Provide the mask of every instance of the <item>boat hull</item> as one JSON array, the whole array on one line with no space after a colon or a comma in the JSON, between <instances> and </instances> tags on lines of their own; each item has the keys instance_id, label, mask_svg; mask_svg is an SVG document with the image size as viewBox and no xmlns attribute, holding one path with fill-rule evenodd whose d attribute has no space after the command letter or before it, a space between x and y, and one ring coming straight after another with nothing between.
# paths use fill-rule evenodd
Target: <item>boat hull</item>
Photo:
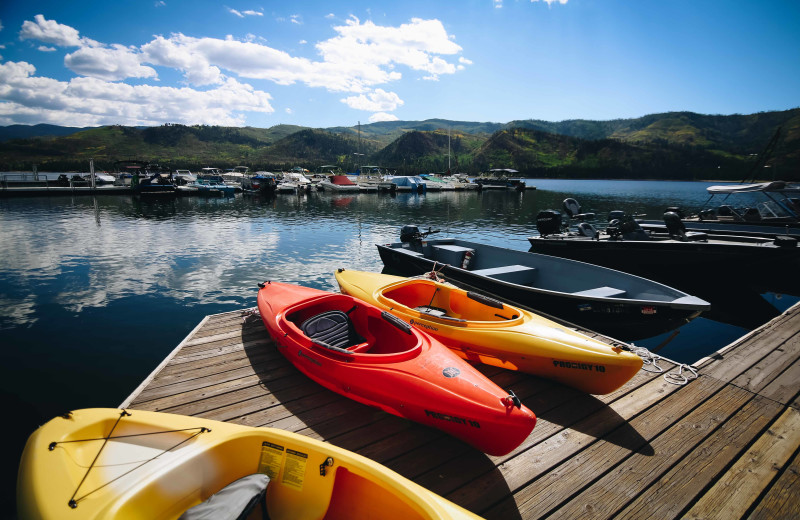
<instances>
[{"instance_id":1,"label":"boat hull","mask_svg":"<svg viewBox=\"0 0 800 520\"><path fill-rule=\"evenodd\" d=\"M385 310L433 336L466 360L528 373L553 380L592 394L607 394L617 389L633 377L642 367L642 359L625 345L612 346L565 327L551 320L501 302L483 303L483 299L451 285L428 279L412 279L382 274L340 269L335 276L342 292L356 297ZM442 310L431 315L431 307Z\"/></svg>"},{"instance_id":2,"label":"boat hull","mask_svg":"<svg viewBox=\"0 0 800 520\"><path fill-rule=\"evenodd\" d=\"M571 263L567 260L459 240L431 240L423 243L422 252L412 250L408 244L396 243L376 246L385 266L399 274L412 276L435 270L441 273L448 281L493 294L499 298L613 337L628 341L650 337L675 329L711 307L708 303L661 284L621 272L582 262ZM442 256L440 261L432 251L436 246L449 244L476 252L476 260L483 261L487 258L502 259L505 263L530 267L540 279L568 279L585 282L585 288L619 284L637 285L640 294L653 296L632 298L595 296L580 293L583 286L576 286L571 290L549 289L481 273L480 265L474 268L475 263L465 268L460 267L461 263ZM545 274L545 269L536 266L543 265L551 274ZM653 299L658 295L662 295L662 299Z\"/></svg>"},{"instance_id":3,"label":"boat hull","mask_svg":"<svg viewBox=\"0 0 800 520\"><path fill-rule=\"evenodd\" d=\"M106 409L84 409L53 419L30 435L22 455L17 486L17 512L20 519L58 519L74 517L84 519L174 519L233 481L254 473L266 473L270 478L266 498L269 516L273 520L301 518L361 518L378 516L400 520L479 518L370 459L329 444L283 430L250 427L198 418L147 411Z\"/></svg>"},{"instance_id":4,"label":"boat hull","mask_svg":"<svg viewBox=\"0 0 800 520\"><path fill-rule=\"evenodd\" d=\"M432 337L411 327L402 330L383 317L379 309L353 297L294 285L273 282L263 284L258 294L258 306L263 322L281 353L305 375L327 388L356 401L443 431L490 455L505 455L525 440L535 425L535 415L524 405L515 406L508 398L509 392L503 390ZM343 353L314 343L301 329L307 319L329 310L348 311L355 329L364 341Z\"/></svg>"},{"instance_id":5,"label":"boat hull","mask_svg":"<svg viewBox=\"0 0 800 520\"><path fill-rule=\"evenodd\" d=\"M750 236L723 235L717 240L711 238L707 241L655 240L610 240L606 238L595 240L577 236L561 237L530 237L531 250L540 253L604 266L643 276L666 280L687 289L696 283L721 282L747 284L760 291L772 291L781 293L800 294L800 281L795 274L800 266L800 247L777 247L771 240Z\"/></svg>"}]
</instances>

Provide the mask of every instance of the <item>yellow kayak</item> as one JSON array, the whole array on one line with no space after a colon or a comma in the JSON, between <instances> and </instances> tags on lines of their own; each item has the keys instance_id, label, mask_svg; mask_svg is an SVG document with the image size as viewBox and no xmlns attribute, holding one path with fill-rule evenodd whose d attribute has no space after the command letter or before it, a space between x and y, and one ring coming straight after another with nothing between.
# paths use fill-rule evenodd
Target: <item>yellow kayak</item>
<instances>
[{"instance_id":1,"label":"yellow kayak","mask_svg":"<svg viewBox=\"0 0 800 520\"><path fill-rule=\"evenodd\" d=\"M642 358L623 347L614 347L562 326L551 320L505 303L457 288L453 285L425 278L406 278L376 273L339 269L335 276L342 292L363 300L389 312L432 335L467 360L524 372L551 379L592 394L605 394L614 391L634 376L642 366Z\"/></svg>"},{"instance_id":2,"label":"yellow kayak","mask_svg":"<svg viewBox=\"0 0 800 520\"><path fill-rule=\"evenodd\" d=\"M109 409L83 409L53 419L30 435L21 459L17 492L18 518L23 519L159 519L236 518L241 511L252 511L256 518L262 518L260 509L265 507L271 520L337 518L446 519L471 519L480 518L371 460L324 442L277 429L249 427L197 418L155 412Z\"/></svg>"}]
</instances>

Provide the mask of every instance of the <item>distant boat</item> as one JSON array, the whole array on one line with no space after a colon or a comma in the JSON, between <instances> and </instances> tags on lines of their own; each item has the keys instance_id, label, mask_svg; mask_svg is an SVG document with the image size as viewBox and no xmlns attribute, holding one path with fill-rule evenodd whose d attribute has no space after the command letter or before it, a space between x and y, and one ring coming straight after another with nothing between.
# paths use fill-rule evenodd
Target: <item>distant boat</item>
<instances>
[{"instance_id":1,"label":"distant boat","mask_svg":"<svg viewBox=\"0 0 800 520\"><path fill-rule=\"evenodd\" d=\"M386 184L390 184L394 185L396 191L403 192L420 193L424 193L427 187L423 179L419 176L386 176L379 186L385 186Z\"/></svg>"},{"instance_id":2,"label":"distant boat","mask_svg":"<svg viewBox=\"0 0 800 520\"><path fill-rule=\"evenodd\" d=\"M356 192L360 191L358 184L354 183L347 175L331 175L326 179L322 180L319 184L320 188L324 191L337 192Z\"/></svg>"},{"instance_id":3,"label":"distant boat","mask_svg":"<svg viewBox=\"0 0 800 520\"><path fill-rule=\"evenodd\" d=\"M104 172L94 172L95 182L96 185L110 184L114 184L118 179L114 176ZM90 183L91 183L92 174L88 173L82 177Z\"/></svg>"},{"instance_id":4,"label":"distant boat","mask_svg":"<svg viewBox=\"0 0 800 520\"><path fill-rule=\"evenodd\" d=\"M193 174L190 170L178 169L172 175L173 181L176 185L180 186L194 183L197 179L197 176Z\"/></svg>"},{"instance_id":5,"label":"distant boat","mask_svg":"<svg viewBox=\"0 0 800 520\"><path fill-rule=\"evenodd\" d=\"M221 175L203 175L196 180L198 181L188 186L196 187L199 195L216 196L232 195L237 191L236 187L226 183L225 183Z\"/></svg>"},{"instance_id":6,"label":"distant boat","mask_svg":"<svg viewBox=\"0 0 800 520\"><path fill-rule=\"evenodd\" d=\"M519 173L516 169L491 169L485 174L473 180L479 187L479 189L510 189L519 191L523 191L529 189L536 189L535 186L528 186L524 180L513 175Z\"/></svg>"},{"instance_id":7,"label":"distant boat","mask_svg":"<svg viewBox=\"0 0 800 520\"><path fill-rule=\"evenodd\" d=\"M276 176L270 172L262 171L258 171L252 176L243 180L243 188L245 192L256 193L267 195L274 194L277 187L277 183Z\"/></svg>"},{"instance_id":8,"label":"distant boat","mask_svg":"<svg viewBox=\"0 0 800 520\"><path fill-rule=\"evenodd\" d=\"M687 229L714 232L721 231L781 233L800 234L800 183L791 183L783 181L762 182L764 183L717 185L706 187L709 197L700 210L684 217L684 211L678 207L669 207L666 211L673 211L681 217ZM659 224L654 221L644 221L645 224Z\"/></svg>"}]
</instances>

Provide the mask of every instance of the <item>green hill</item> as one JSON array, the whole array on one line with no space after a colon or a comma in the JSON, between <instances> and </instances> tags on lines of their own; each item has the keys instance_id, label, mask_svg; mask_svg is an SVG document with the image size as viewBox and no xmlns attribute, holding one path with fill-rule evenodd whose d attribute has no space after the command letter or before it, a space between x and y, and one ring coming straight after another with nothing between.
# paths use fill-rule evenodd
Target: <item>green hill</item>
<instances>
[{"instance_id":1,"label":"green hill","mask_svg":"<svg viewBox=\"0 0 800 520\"><path fill-rule=\"evenodd\" d=\"M779 127L781 133L764 170L756 173L756 178L796 180L800 177L800 109L729 116L676 112L607 121L573 120L557 122L522 120L500 123L439 120L381 122L355 126L314 129L282 124L270 128L168 125L145 128L114 126L83 129L38 128L49 135L34 136L36 128L7 127L0 135L18 137L0 143L0 170L30 170L35 163L40 171L85 171L91 158L98 169L111 169L116 161L127 159L147 160L174 168L198 169L207 166L226 168L244 164L255 170L275 170L299 165L312 169L322 164L338 164L350 172L359 164L379 164L409 174L444 171L450 164L453 170L474 174L493 168L515 168L523 176L548 177L704 179L742 179Z\"/></svg>"}]
</instances>

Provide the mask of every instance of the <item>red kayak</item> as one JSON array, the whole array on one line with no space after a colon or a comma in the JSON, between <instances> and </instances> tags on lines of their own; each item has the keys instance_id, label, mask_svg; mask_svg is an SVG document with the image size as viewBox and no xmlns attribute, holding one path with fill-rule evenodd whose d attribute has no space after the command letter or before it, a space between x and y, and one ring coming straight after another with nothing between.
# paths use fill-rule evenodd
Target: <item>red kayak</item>
<instances>
[{"instance_id":1,"label":"red kayak","mask_svg":"<svg viewBox=\"0 0 800 520\"><path fill-rule=\"evenodd\" d=\"M512 392L503 390L432 337L372 305L347 295L276 282L259 283L258 306L263 322L282 354L307 376L329 389L359 402L444 431L491 455L506 455L525 440L535 425L536 417Z\"/></svg>"}]
</instances>

